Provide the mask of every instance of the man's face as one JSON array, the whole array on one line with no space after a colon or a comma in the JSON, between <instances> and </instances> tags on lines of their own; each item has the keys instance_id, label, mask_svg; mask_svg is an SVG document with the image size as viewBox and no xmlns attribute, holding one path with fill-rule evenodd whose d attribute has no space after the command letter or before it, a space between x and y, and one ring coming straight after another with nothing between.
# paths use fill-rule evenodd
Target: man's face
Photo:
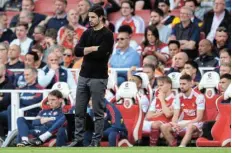
<instances>
[{"instance_id":1,"label":"man's face","mask_svg":"<svg viewBox=\"0 0 232 153\"><path fill-rule=\"evenodd\" d=\"M1 23L3 27L2 26L3 30L5 27L6 29L8 24L7 21L7 16L5 15L3 15L0 21L0 23Z\"/></svg>"},{"instance_id":2,"label":"man's face","mask_svg":"<svg viewBox=\"0 0 232 153\"><path fill-rule=\"evenodd\" d=\"M35 63L33 55L28 54L26 56L25 55L24 64L26 68L30 67L34 67L35 65Z\"/></svg>"},{"instance_id":3,"label":"man's face","mask_svg":"<svg viewBox=\"0 0 232 153\"><path fill-rule=\"evenodd\" d=\"M185 9L181 9L180 12L180 21L183 22L190 21L191 17L191 14L189 10Z\"/></svg>"},{"instance_id":4,"label":"man's face","mask_svg":"<svg viewBox=\"0 0 232 153\"><path fill-rule=\"evenodd\" d=\"M160 83L159 84L159 92L167 93L167 92L171 90L171 85L170 84L163 81L156 81L158 82L162 82Z\"/></svg>"},{"instance_id":5,"label":"man's face","mask_svg":"<svg viewBox=\"0 0 232 153\"><path fill-rule=\"evenodd\" d=\"M185 64L184 67L185 72L189 75L192 76L194 74L196 74L196 69L194 68L189 64Z\"/></svg>"},{"instance_id":6,"label":"man's face","mask_svg":"<svg viewBox=\"0 0 232 153\"><path fill-rule=\"evenodd\" d=\"M30 69L26 69L24 70L24 74L25 82L26 80L27 84L31 84L35 82L36 78L36 75L33 73L32 72Z\"/></svg>"},{"instance_id":7,"label":"man's face","mask_svg":"<svg viewBox=\"0 0 232 153\"><path fill-rule=\"evenodd\" d=\"M185 64L186 60L185 59L182 55L183 54L177 54L175 57L175 67L179 68L183 68Z\"/></svg>"},{"instance_id":8,"label":"man's face","mask_svg":"<svg viewBox=\"0 0 232 153\"><path fill-rule=\"evenodd\" d=\"M18 39L25 39L27 36L27 31L25 27L23 26L19 26L17 27L16 28L16 35Z\"/></svg>"},{"instance_id":9,"label":"man's face","mask_svg":"<svg viewBox=\"0 0 232 153\"><path fill-rule=\"evenodd\" d=\"M159 14L155 12L151 12L150 20L152 25L158 25L160 23L162 19Z\"/></svg>"},{"instance_id":10,"label":"man's face","mask_svg":"<svg viewBox=\"0 0 232 153\"><path fill-rule=\"evenodd\" d=\"M231 74L231 68L228 66L220 66L219 72L220 76L224 75L225 74Z\"/></svg>"},{"instance_id":11,"label":"man's face","mask_svg":"<svg viewBox=\"0 0 232 153\"><path fill-rule=\"evenodd\" d=\"M34 7L34 4L33 6L29 0L23 0L22 3L22 10L33 11Z\"/></svg>"},{"instance_id":12,"label":"man's face","mask_svg":"<svg viewBox=\"0 0 232 153\"><path fill-rule=\"evenodd\" d=\"M143 70L143 72L147 74L150 81L154 78L154 72L151 68L147 67L144 67Z\"/></svg>"},{"instance_id":13,"label":"man's face","mask_svg":"<svg viewBox=\"0 0 232 153\"><path fill-rule=\"evenodd\" d=\"M123 3L121 6L121 12L122 16L126 17L132 14L133 10L133 7L132 9L128 3Z\"/></svg>"},{"instance_id":14,"label":"man's face","mask_svg":"<svg viewBox=\"0 0 232 153\"><path fill-rule=\"evenodd\" d=\"M195 2L190 1L188 2L186 2L185 5L186 6L190 8L194 11L195 11L196 7L194 3Z\"/></svg>"},{"instance_id":15,"label":"man's face","mask_svg":"<svg viewBox=\"0 0 232 153\"><path fill-rule=\"evenodd\" d=\"M78 4L78 6L79 14L82 15L87 13L90 7L87 3L88 2L82 1L81 0Z\"/></svg>"},{"instance_id":16,"label":"man's face","mask_svg":"<svg viewBox=\"0 0 232 153\"><path fill-rule=\"evenodd\" d=\"M56 0L55 3L55 12L58 16L59 15L65 12L66 6L66 4L58 0Z\"/></svg>"},{"instance_id":17,"label":"man's face","mask_svg":"<svg viewBox=\"0 0 232 153\"><path fill-rule=\"evenodd\" d=\"M218 46L219 44L219 47L221 47L225 45L228 39L228 34L226 32L222 31L217 31L216 34L215 39Z\"/></svg>"},{"instance_id":18,"label":"man's face","mask_svg":"<svg viewBox=\"0 0 232 153\"><path fill-rule=\"evenodd\" d=\"M71 9L68 13L68 18L67 18L69 22L74 23L78 23L78 15L77 11L72 9L72 11Z\"/></svg>"},{"instance_id":19,"label":"man's face","mask_svg":"<svg viewBox=\"0 0 232 153\"><path fill-rule=\"evenodd\" d=\"M162 10L164 14L168 14L169 10L169 6L165 3L161 2L159 3L158 4L158 8Z\"/></svg>"},{"instance_id":20,"label":"man's face","mask_svg":"<svg viewBox=\"0 0 232 153\"><path fill-rule=\"evenodd\" d=\"M8 53L7 49L3 46L0 45L0 63L2 64L6 64L8 59Z\"/></svg>"},{"instance_id":21,"label":"man's face","mask_svg":"<svg viewBox=\"0 0 232 153\"><path fill-rule=\"evenodd\" d=\"M215 0L214 7L213 9L215 13L222 13L224 11L225 7L225 0Z\"/></svg>"},{"instance_id":22,"label":"man's face","mask_svg":"<svg viewBox=\"0 0 232 153\"><path fill-rule=\"evenodd\" d=\"M19 58L20 54L19 48L15 45L12 45L9 47L8 56L10 59L14 59Z\"/></svg>"},{"instance_id":23,"label":"man's face","mask_svg":"<svg viewBox=\"0 0 232 153\"><path fill-rule=\"evenodd\" d=\"M51 109L55 109L60 107L61 105L62 99L57 98L57 97L52 95L48 95L48 103Z\"/></svg>"},{"instance_id":24,"label":"man's face","mask_svg":"<svg viewBox=\"0 0 232 153\"><path fill-rule=\"evenodd\" d=\"M231 58L227 52L222 52L220 55L220 63L225 63L223 62L230 63L231 62Z\"/></svg>"},{"instance_id":25,"label":"man's face","mask_svg":"<svg viewBox=\"0 0 232 153\"><path fill-rule=\"evenodd\" d=\"M35 41L40 41L44 39L44 34L42 33L41 32L38 28L35 28L34 31L33 36Z\"/></svg>"},{"instance_id":26,"label":"man's face","mask_svg":"<svg viewBox=\"0 0 232 153\"><path fill-rule=\"evenodd\" d=\"M50 54L48 57L48 61L47 62L50 67L51 64L58 65L59 65L59 61L57 56L54 52L54 54Z\"/></svg>"},{"instance_id":27,"label":"man's face","mask_svg":"<svg viewBox=\"0 0 232 153\"><path fill-rule=\"evenodd\" d=\"M174 57L178 52L179 54L180 50L176 44L171 44L167 47L169 47L169 52L171 57Z\"/></svg>"},{"instance_id":28,"label":"man's face","mask_svg":"<svg viewBox=\"0 0 232 153\"><path fill-rule=\"evenodd\" d=\"M200 40L198 51L199 49L199 55L202 56L206 54L211 51L211 47L207 41L203 40L201 42Z\"/></svg>"},{"instance_id":29,"label":"man's face","mask_svg":"<svg viewBox=\"0 0 232 153\"><path fill-rule=\"evenodd\" d=\"M93 12L89 12L88 17L89 15L89 23L91 27L97 27L100 23L100 19L97 15L97 14Z\"/></svg>"},{"instance_id":30,"label":"man's face","mask_svg":"<svg viewBox=\"0 0 232 153\"><path fill-rule=\"evenodd\" d=\"M120 32L117 37L117 43L118 41L117 47L123 49L127 48L128 46L129 48L130 38L129 34L124 32Z\"/></svg>"},{"instance_id":31,"label":"man's face","mask_svg":"<svg viewBox=\"0 0 232 153\"><path fill-rule=\"evenodd\" d=\"M29 18L25 12L21 12L19 16L19 21L24 23L28 23L27 24L31 23L31 19Z\"/></svg>"},{"instance_id":32,"label":"man's face","mask_svg":"<svg viewBox=\"0 0 232 153\"><path fill-rule=\"evenodd\" d=\"M219 86L221 90L221 92L225 92L229 85L230 85L231 81L231 80L224 78L220 80L219 85Z\"/></svg>"},{"instance_id":33,"label":"man's face","mask_svg":"<svg viewBox=\"0 0 232 153\"><path fill-rule=\"evenodd\" d=\"M180 79L180 89L182 93L185 93L189 91L192 87L192 83L184 79Z\"/></svg>"}]
</instances>

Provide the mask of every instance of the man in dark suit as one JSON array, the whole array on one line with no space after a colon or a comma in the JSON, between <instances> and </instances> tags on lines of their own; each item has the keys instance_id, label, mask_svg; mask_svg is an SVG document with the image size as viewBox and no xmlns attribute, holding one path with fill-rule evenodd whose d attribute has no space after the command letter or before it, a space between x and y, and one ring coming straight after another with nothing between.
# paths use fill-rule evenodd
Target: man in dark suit
<instances>
[{"instance_id":1,"label":"man in dark suit","mask_svg":"<svg viewBox=\"0 0 232 153\"><path fill-rule=\"evenodd\" d=\"M212 43L215 37L216 30L219 26L223 26L227 28L230 35L231 28L230 30L231 24L231 16L229 12L225 9L225 0L215 0L215 2L213 10L209 12L204 15L203 26L202 30L205 34L207 39L209 39Z\"/></svg>"}]
</instances>

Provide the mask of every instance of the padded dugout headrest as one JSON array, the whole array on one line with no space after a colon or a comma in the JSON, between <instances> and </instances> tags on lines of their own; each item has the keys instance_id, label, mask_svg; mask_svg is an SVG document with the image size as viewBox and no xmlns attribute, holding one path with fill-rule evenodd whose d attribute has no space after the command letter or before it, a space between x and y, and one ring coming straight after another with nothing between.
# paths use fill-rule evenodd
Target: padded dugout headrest
<instances>
[{"instance_id":1,"label":"padded dugout headrest","mask_svg":"<svg viewBox=\"0 0 232 153\"><path fill-rule=\"evenodd\" d=\"M123 82L120 86L116 94L116 100L118 100L122 98L135 98L136 100L136 94L137 96L138 90L136 84L133 82L129 82L129 81L127 82Z\"/></svg>"},{"instance_id":2,"label":"padded dugout headrest","mask_svg":"<svg viewBox=\"0 0 232 153\"><path fill-rule=\"evenodd\" d=\"M177 72L173 72L169 74L168 73L168 77L172 80L172 89L178 89L180 86L180 81L181 73Z\"/></svg>"},{"instance_id":3,"label":"padded dugout headrest","mask_svg":"<svg viewBox=\"0 0 232 153\"><path fill-rule=\"evenodd\" d=\"M218 85L220 81L220 77L218 73L213 71L208 71L210 72L206 72L203 76L198 86L199 90L202 90L204 88L216 88Z\"/></svg>"},{"instance_id":4,"label":"padded dugout headrest","mask_svg":"<svg viewBox=\"0 0 232 153\"><path fill-rule=\"evenodd\" d=\"M62 93L63 97L64 98L68 99L69 97L70 92L71 92L67 83L65 82L58 82L54 84L52 88L52 90L58 90Z\"/></svg>"},{"instance_id":5,"label":"padded dugout headrest","mask_svg":"<svg viewBox=\"0 0 232 153\"><path fill-rule=\"evenodd\" d=\"M149 79L147 74L143 72L138 72L133 75L136 75L142 78L142 88L147 88L149 84Z\"/></svg>"}]
</instances>

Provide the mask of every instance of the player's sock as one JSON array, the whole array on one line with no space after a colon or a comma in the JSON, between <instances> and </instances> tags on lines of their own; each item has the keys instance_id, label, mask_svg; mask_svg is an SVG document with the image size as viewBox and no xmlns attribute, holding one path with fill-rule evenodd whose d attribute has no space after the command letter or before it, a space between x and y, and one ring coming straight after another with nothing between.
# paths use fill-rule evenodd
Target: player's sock
<instances>
[{"instance_id":1,"label":"player's sock","mask_svg":"<svg viewBox=\"0 0 232 153\"><path fill-rule=\"evenodd\" d=\"M157 141L158 141L160 135L160 131L157 129L152 129L151 133L150 134L150 146L156 146L157 145Z\"/></svg>"},{"instance_id":2,"label":"player's sock","mask_svg":"<svg viewBox=\"0 0 232 153\"><path fill-rule=\"evenodd\" d=\"M53 135L51 133L47 131L48 132L46 132L43 134L39 136L39 139L44 142Z\"/></svg>"}]
</instances>

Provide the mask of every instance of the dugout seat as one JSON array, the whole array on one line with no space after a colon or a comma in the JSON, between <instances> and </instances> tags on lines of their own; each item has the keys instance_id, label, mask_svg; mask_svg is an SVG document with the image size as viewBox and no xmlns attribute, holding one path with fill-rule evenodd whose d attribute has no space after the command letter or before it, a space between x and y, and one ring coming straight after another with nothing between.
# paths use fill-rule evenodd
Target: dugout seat
<instances>
[{"instance_id":1,"label":"dugout seat","mask_svg":"<svg viewBox=\"0 0 232 153\"><path fill-rule=\"evenodd\" d=\"M126 82L122 83L116 95L116 99L117 101L115 105L118 108L121 113L126 127L128 131L128 135L127 139L123 139L118 142L118 146L133 146L137 141L141 139L142 135L142 129L143 113L141 107L140 101L140 97L138 95L138 91L135 83L133 82Z\"/></svg>"},{"instance_id":2,"label":"dugout seat","mask_svg":"<svg viewBox=\"0 0 232 153\"><path fill-rule=\"evenodd\" d=\"M169 73L168 76L172 81L172 89L176 95L177 94L178 94L180 86L180 80L179 82L181 75L181 73L177 72L171 72L173 73Z\"/></svg>"},{"instance_id":3,"label":"dugout seat","mask_svg":"<svg viewBox=\"0 0 232 153\"><path fill-rule=\"evenodd\" d=\"M216 89L220 80L220 77L218 73L213 71L209 71L204 74L198 86L199 90L202 91L203 91L206 102L204 116L203 121L213 121L215 120L218 113L216 106L216 100L219 96Z\"/></svg>"},{"instance_id":4,"label":"dugout seat","mask_svg":"<svg viewBox=\"0 0 232 153\"><path fill-rule=\"evenodd\" d=\"M218 116L215 123L212 128L211 132L213 139L214 140L209 140L203 137L198 138L196 142L196 145L199 147L230 147L231 145L231 84L230 84L225 93L219 97L216 101L216 105L219 112ZM226 100L230 102L228 103L222 103Z\"/></svg>"}]
</instances>

